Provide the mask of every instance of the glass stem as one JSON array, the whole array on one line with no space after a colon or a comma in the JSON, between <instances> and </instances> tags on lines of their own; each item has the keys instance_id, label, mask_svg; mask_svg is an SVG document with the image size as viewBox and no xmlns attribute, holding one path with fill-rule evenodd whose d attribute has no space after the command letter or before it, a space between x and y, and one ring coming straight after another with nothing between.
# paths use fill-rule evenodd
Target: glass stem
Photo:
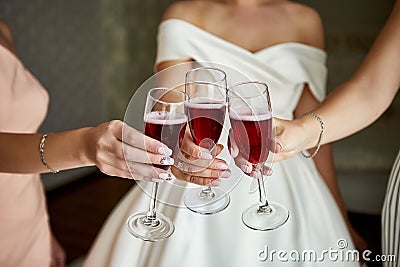
<instances>
[{"instance_id":1,"label":"glass stem","mask_svg":"<svg viewBox=\"0 0 400 267\"><path fill-rule=\"evenodd\" d=\"M200 193L200 198L206 198L210 199L215 197L215 194L212 189L211 186L205 186L207 187L203 187ZM209 150L212 155L215 153L213 152L216 147L216 145L213 141L209 141L212 143L206 143L202 145L206 147L212 147ZM215 156L216 155L212 156L215 157Z\"/></svg>"},{"instance_id":2,"label":"glass stem","mask_svg":"<svg viewBox=\"0 0 400 267\"><path fill-rule=\"evenodd\" d=\"M254 171L258 172L258 176L259 176L257 180L258 181L259 197L259 206L257 212L260 214L271 213L272 211L271 207L269 206L266 194L266 192L264 180L264 174L262 170L263 168L263 164L261 164L260 163L261 167L257 167ZM254 165L253 168L254 170Z\"/></svg>"},{"instance_id":3,"label":"glass stem","mask_svg":"<svg viewBox=\"0 0 400 267\"><path fill-rule=\"evenodd\" d=\"M156 216L156 204L158 189L159 184L158 182L154 182L152 188L152 193L150 202L146 217L144 219L144 224L153 226L157 226L159 223Z\"/></svg>"}]
</instances>

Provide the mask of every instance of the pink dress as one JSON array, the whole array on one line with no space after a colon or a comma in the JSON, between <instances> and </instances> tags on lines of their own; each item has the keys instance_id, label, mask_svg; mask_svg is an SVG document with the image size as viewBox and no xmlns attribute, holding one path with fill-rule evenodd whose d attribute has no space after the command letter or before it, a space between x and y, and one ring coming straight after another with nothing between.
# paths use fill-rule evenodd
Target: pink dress
<instances>
[{"instance_id":1,"label":"pink dress","mask_svg":"<svg viewBox=\"0 0 400 267\"><path fill-rule=\"evenodd\" d=\"M0 266L5 267L41 267L50 266L50 234L45 195L39 174L12 174L0 172ZM27 133L35 133L45 118L47 110L49 98L47 93L41 85L24 66L16 56L0 44L0 132Z\"/></svg>"}]
</instances>

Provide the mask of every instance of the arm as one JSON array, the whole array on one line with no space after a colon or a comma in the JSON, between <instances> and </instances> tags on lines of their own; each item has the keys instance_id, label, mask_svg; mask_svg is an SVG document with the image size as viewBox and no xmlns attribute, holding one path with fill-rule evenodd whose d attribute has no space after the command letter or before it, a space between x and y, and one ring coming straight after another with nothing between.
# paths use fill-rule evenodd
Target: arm
<instances>
[{"instance_id":1,"label":"arm","mask_svg":"<svg viewBox=\"0 0 400 267\"><path fill-rule=\"evenodd\" d=\"M325 143L331 142L347 136L360 130L372 123L388 108L400 86L400 1L398 0L388 21L381 32L367 56L359 68L350 80L332 92L323 105L315 111L318 114L324 119L327 127L327 133L325 137ZM341 127L334 127L337 125L341 125Z\"/></svg>"},{"instance_id":2,"label":"arm","mask_svg":"<svg viewBox=\"0 0 400 267\"><path fill-rule=\"evenodd\" d=\"M346 82L334 90L314 113L318 115L324 120L326 128L323 143L328 143L343 138L356 132L366 127L376 120L388 107L399 89L400 83L400 51L399 53L400 41L400 0L397 0L390 16L364 61L354 75ZM277 140L282 144L283 150L276 149L278 153L274 160L279 161L291 157L300 151L306 149L316 146L320 131L320 124L308 116L304 116L294 121L290 122L279 120L275 120L277 136Z\"/></svg>"},{"instance_id":3,"label":"arm","mask_svg":"<svg viewBox=\"0 0 400 267\"><path fill-rule=\"evenodd\" d=\"M144 135L136 130L125 125L120 121L111 121L98 126L78 129L49 135L46 139L44 149L44 155L47 163L53 169L61 170L93 165L98 166L101 171L109 175L142 180L165 179L166 171L152 166L151 163L160 164L166 155L170 155L173 153L161 143ZM41 173L50 171L40 162L39 145L42 134L0 133L0 172L15 173ZM173 164L172 158L170 163L163 161L168 165Z\"/></svg>"},{"instance_id":4,"label":"arm","mask_svg":"<svg viewBox=\"0 0 400 267\"><path fill-rule=\"evenodd\" d=\"M334 159L331 146L330 144L324 144L320 149L316 156L313 159L317 169L331 193L337 204L347 226L357 249L361 252L366 249L366 242L352 226L348 216L347 212L339 187L335 168L334 163ZM313 96L306 86L303 93L298 105L295 111L295 117L303 114L308 111L316 108L320 104ZM309 151L310 155L313 151Z\"/></svg>"},{"instance_id":5,"label":"arm","mask_svg":"<svg viewBox=\"0 0 400 267\"><path fill-rule=\"evenodd\" d=\"M95 127L90 127L52 134L45 139L44 156L47 163L53 170L61 170L93 165L97 165L101 171L109 175L143 180L164 179L167 175L166 171L152 166L151 163L160 163L162 157L171 155L171 151L161 143L144 135L119 121L111 121ZM40 173L50 171L42 162L39 150L39 145L43 135L34 133L30 134L8 133L0 132L0 172L15 173ZM0 20L0 44L13 52L13 44L11 32L6 24ZM7 79L9 75L7 65L5 65L4 72L0 72L0 80ZM13 83L4 83L5 90L10 90ZM124 138L121 137L124 129ZM168 163L172 164L173 160Z\"/></svg>"},{"instance_id":6,"label":"arm","mask_svg":"<svg viewBox=\"0 0 400 267\"><path fill-rule=\"evenodd\" d=\"M322 146L319 151L313 159L317 169L332 195L342 215L350 233L357 249L362 252L366 247L366 243L365 241L352 226L348 217L347 210L344 203L339 187L334 163L334 159L331 145L327 144ZM308 111L316 109L320 104L318 100L313 96L307 84L306 84L297 106L294 112L294 118L302 117ZM314 27L303 25L309 29L313 29L313 31L308 31L308 36L305 38L309 40L311 44L318 47L323 48L323 29L321 21L318 14L316 14L314 20L308 23ZM308 152L312 154L313 150ZM313 17L308 16L309 19Z\"/></svg>"}]
</instances>

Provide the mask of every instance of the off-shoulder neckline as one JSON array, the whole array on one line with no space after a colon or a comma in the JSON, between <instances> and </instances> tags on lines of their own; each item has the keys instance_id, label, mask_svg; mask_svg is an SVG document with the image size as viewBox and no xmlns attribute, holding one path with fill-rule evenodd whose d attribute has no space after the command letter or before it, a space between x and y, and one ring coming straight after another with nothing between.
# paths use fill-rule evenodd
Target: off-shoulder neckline
<instances>
[{"instance_id":1,"label":"off-shoulder neckline","mask_svg":"<svg viewBox=\"0 0 400 267\"><path fill-rule=\"evenodd\" d=\"M317 47L302 43L298 42L285 42L279 43L272 45L266 47L253 52L247 49L229 41L209 32L194 24L187 21L180 19L173 18L164 20L160 23L160 27L163 25L171 23L180 23L190 27L207 35L213 38L231 46L251 54L256 55L261 54L268 51L277 49L285 47L295 47L302 48L307 50L314 51L321 54L326 55L326 52L322 49Z\"/></svg>"}]
</instances>

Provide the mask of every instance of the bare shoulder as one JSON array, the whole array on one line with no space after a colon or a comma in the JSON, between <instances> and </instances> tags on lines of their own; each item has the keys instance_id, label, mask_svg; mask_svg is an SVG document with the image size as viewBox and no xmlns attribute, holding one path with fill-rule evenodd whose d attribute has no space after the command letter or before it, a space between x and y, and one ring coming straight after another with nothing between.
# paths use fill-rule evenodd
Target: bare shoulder
<instances>
[{"instance_id":1,"label":"bare shoulder","mask_svg":"<svg viewBox=\"0 0 400 267\"><path fill-rule=\"evenodd\" d=\"M207 6L214 4L212 1L186 0L184 1L179 1L174 3L169 6L163 15L162 20L173 19L178 19L186 21L196 25L201 24L202 18L207 10Z\"/></svg>"},{"instance_id":2,"label":"bare shoulder","mask_svg":"<svg viewBox=\"0 0 400 267\"><path fill-rule=\"evenodd\" d=\"M303 43L323 49L324 47L324 36L323 25L321 17L317 10L309 6L302 4L288 1L286 5L286 11L294 24L297 30L300 39Z\"/></svg>"}]
</instances>

